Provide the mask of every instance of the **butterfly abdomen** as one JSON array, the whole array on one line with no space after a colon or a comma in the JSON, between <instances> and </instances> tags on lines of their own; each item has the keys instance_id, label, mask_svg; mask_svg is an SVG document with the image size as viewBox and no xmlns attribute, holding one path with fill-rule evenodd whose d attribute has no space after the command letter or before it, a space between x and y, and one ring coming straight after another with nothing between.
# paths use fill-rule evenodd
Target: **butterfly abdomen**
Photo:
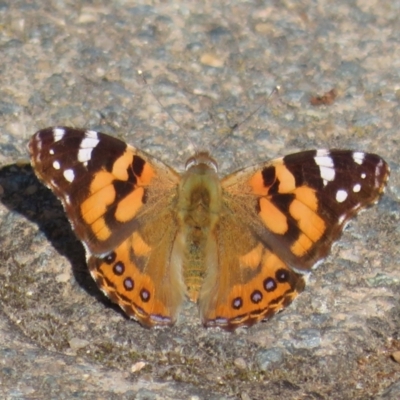
<instances>
[{"instance_id":1,"label":"butterfly abdomen","mask_svg":"<svg viewBox=\"0 0 400 400\"><path fill-rule=\"evenodd\" d=\"M180 187L178 205L178 218L180 225L179 233L184 247L183 274L185 283L186 283L189 297L192 301L197 301L199 291L206 272L208 260L210 256L209 246L209 242L213 240L213 234L218 222L221 206L221 188L219 179L215 170L205 163L200 163L190 167L183 176Z\"/></svg>"}]
</instances>

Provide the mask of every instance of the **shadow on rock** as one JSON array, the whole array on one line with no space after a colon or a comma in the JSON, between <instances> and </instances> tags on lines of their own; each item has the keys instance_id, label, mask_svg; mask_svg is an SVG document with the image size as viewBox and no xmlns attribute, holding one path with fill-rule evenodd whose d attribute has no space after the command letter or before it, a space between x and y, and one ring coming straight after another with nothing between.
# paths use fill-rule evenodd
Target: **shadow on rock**
<instances>
[{"instance_id":1,"label":"shadow on rock","mask_svg":"<svg viewBox=\"0 0 400 400\"><path fill-rule=\"evenodd\" d=\"M119 308L108 300L99 289L91 277L86 264L84 247L76 237L66 216L60 201L37 179L30 165L25 165L21 166L14 164L0 168L0 202L6 206L10 211L19 213L32 222L36 224L59 254L66 257L71 264L73 273L77 282L87 293L96 298L108 307L114 308L123 315L125 315ZM3 252L4 257L8 258L5 253ZM0 237L0 249L2 239Z\"/></svg>"}]
</instances>

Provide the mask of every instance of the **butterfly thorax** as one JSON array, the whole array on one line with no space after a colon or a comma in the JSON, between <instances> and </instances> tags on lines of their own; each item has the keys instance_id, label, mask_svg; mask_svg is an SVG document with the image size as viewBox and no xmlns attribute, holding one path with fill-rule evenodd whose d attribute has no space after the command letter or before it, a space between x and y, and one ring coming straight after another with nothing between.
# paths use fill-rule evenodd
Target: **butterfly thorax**
<instances>
[{"instance_id":1,"label":"butterfly thorax","mask_svg":"<svg viewBox=\"0 0 400 400\"><path fill-rule=\"evenodd\" d=\"M196 301L198 297L198 293L206 271L208 248L211 239L212 242L213 233L217 224L221 207L221 188L220 181L217 174L216 163L205 153L201 153L187 161L187 169L182 178L179 189L178 212L178 218L180 225L179 233L184 251L183 262L183 275L188 291L188 295L192 301Z\"/></svg>"}]
</instances>

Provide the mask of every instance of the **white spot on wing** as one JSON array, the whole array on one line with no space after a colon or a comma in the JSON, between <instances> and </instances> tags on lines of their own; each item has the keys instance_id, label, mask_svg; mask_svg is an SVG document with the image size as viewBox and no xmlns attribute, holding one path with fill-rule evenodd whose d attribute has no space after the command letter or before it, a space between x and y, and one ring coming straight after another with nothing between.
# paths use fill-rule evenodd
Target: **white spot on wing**
<instances>
[{"instance_id":1,"label":"white spot on wing","mask_svg":"<svg viewBox=\"0 0 400 400\"><path fill-rule=\"evenodd\" d=\"M344 221L346 217L346 215L344 214L342 215L338 218L338 224L341 225L342 225L342 224Z\"/></svg>"},{"instance_id":2,"label":"white spot on wing","mask_svg":"<svg viewBox=\"0 0 400 400\"><path fill-rule=\"evenodd\" d=\"M332 182L335 178L335 173L333 160L329 155L329 151L325 150L317 150L317 154L314 158L314 159L320 170L320 175L323 180L324 187L325 186L329 183L327 182Z\"/></svg>"},{"instance_id":3,"label":"white spot on wing","mask_svg":"<svg viewBox=\"0 0 400 400\"><path fill-rule=\"evenodd\" d=\"M85 132L85 137L88 138L92 139L99 140L98 138L98 134L97 132L92 130L89 130Z\"/></svg>"},{"instance_id":4,"label":"white spot on wing","mask_svg":"<svg viewBox=\"0 0 400 400\"><path fill-rule=\"evenodd\" d=\"M59 162L60 161L55 160L52 165L53 165L53 168L57 170L59 170L61 166Z\"/></svg>"},{"instance_id":5,"label":"white spot on wing","mask_svg":"<svg viewBox=\"0 0 400 400\"><path fill-rule=\"evenodd\" d=\"M364 179L366 178L366 174L365 173L361 173L361 178Z\"/></svg>"},{"instance_id":6,"label":"white spot on wing","mask_svg":"<svg viewBox=\"0 0 400 400\"><path fill-rule=\"evenodd\" d=\"M361 189L361 185L357 183L357 185L356 183L353 187L353 191L354 193L358 193Z\"/></svg>"},{"instance_id":7,"label":"white spot on wing","mask_svg":"<svg viewBox=\"0 0 400 400\"><path fill-rule=\"evenodd\" d=\"M341 189L337 191L336 196L336 201L340 203L344 202L347 199L348 195L346 191Z\"/></svg>"},{"instance_id":8,"label":"white spot on wing","mask_svg":"<svg viewBox=\"0 0 400 400\"><path fill-rule=\"evenodd\" d=\"M85 163L91 159L91 155L93 148L80 148L78 152L78 161L82 163Z\"/></svg>"},{"instance_id":9,"label":"white spot on wing","mask_svg":"<svg viewBox=\"0 0 400 400\"><path fill-rule=\"evenodd\" d=\"M88 161L90 161L92 152L94 148L98 145L99 141L98 137L97 132L91 131L86 131L85 136L80 145L80 148L78 152L78 161L82 162L87 164Z\"/></svg>"},{"instance_id":10,"label":"white spot on wing","mask_svg":"<svg viewBox=\"0 0 400 400\"><path fill-rule=\"evenodd\" d=\"M40 152L42 148L42 141L40 137L40 135L38 135L38 137L37 135L35 139L36 143L38 152Z\"/></svg>"},{"instance_id":11,"label":"white spot on wing","mask_svg":"<svg viewBox=\"0 0 400 400\"><path fill-rule=\"evenodd\" d=\"M95 148L99 142L99 140L98 138L88 137L85 136L80 145L81 150L82 149L89 148Z\"/></svg>"},{"instance_id":12,"label":"white spot on wing","mask_svg":"<svg viewBox=\"0 0 400 400\"><path fill-rule=\"evenodd\" d=\"M90 256L91 258L92 253L89 248L87 244L86 243L82 241L81 243L83 244L85 250L86 256L86 261L89 261ZM93 278L95 278L94 274L90 271L91 274ZM100 255L99 257L101 257Z\"/></svg>"},{"instance_id":13,"label":"white spot on wing","mask_svg":"<svg viewBox=\"0 0 400 400\"><path fill-rule=\"evenodd\" d=\"M63 174L65 179L69 182L72 183L75 177L74 171L72 169L68 169L66 170L65 170Z\"/></svg>"},{"instance_id":14,"label":"white spot on wing","mask_svg":"<svg viewBox=\"0 0 400 400\"><path fill-rule=\"evenodd\" d=\"M316 157L324 157L329 156L330 153L329 150L323 149L319 149L318 151L317 149Z\"/></svg>"},{"instance_id":15,"label":"white spot on wing","mask_svg":"<svg viewBox=\"0 0 400 400\"><path fill-rule=\"evenodd\" d=\"M54 141L56 142L61 140L65 134L65 129L61 128L54 128L53 131Z\"/></svg>"},{"instance_id":16,"label":"white spot on wing","mask_svg":"<svg viewBox=\"0 0 400 400\"><path fill-rule=\"evenodd\" d=\"M380 174L381 174L381 170L383 166L383 163L382 158L377 165L375 169L375 187L379 187L381 184L380 180L378 179Z\"/></svg>"},{"instance_id":17,"label":"white spot on wing","mask_svg":"<svg viewBox=\"0 0 400 400\"><path fill-rule=\"evenodd\" d=\"M67 195L64 196L64 201L66 205L70 206L71 205L71 201L69 196Z\"/></svg>"},{"instance_id":18,"label":"white spot on wing","mask_svg":"<svg viewBox=\"0 0 400 400\"><path fill-rule=\"evenodd\" d=\"M330 167L332 168L334 167L333 160L330 156L315 156L314 159L317 165L320 166Z\"/></svg>"},{"instance_id":19,"label":"white spot on wing","mask_svg":"<svg viewBox=\"0 0 400 400\"><path fill-rule=\"evenodd\" d=\"M325 185L329 182L331 182L334 180L335 176L335 172L334 168L331 168L323 166L319 166L321 177L324 181L324 185Z\"/></svg>"},{"instance_id":20,"label":"white spot on wing","mask_svg":"<svg viewBox=\"0 0 400 400\"><path fill-rule=\"evenodd\" d=\"M50 149L49 152L50 155L54 155L55 154L53 149Z\"/></svg>"},{"instance_id":21,"label":"white spot on wing","mask_svg":"<svg viewBox=\"0 0 400 400\"><path fill-rule=\"evenodd\" d=\"M318 260L312 267L313 271L315 269L325 261L325 258L321 258L323 259ZM304 275L304 271L299 271L299 273L303 273Z\"/></svg>"},{"instance_id":22,"label":"white spot on wing","mask_svg":"<svg viewBox=\"0 0 400 400\"><path fill-rule=\"evenodd\" d=\"M352 156L355 163L362 165L365 157L365 153L361 152L354 152Z\"/></svg>"}]
</instances>

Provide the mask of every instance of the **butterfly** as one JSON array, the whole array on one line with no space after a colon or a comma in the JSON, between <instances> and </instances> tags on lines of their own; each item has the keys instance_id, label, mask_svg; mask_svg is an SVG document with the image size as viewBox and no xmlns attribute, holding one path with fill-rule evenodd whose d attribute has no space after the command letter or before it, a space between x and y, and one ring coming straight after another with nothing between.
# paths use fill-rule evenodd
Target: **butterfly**
<instances>
[{"instance_id":1,"label":"butterfly","mask_svg":"<svg viewBox=\"0 0 400 400\"><path fill-rule=\"evenodd\" d=\"M147 327L173 325L177 320L180 308L186 297L197 303L203 325L231 330L267 319L290 304L305 287L305 274L327 255L332 244L339 236L349 219L362 209L378 200L389 177L389 166L379 155L349 150L313 150L301 152L242 169L220 179L215 161L208 153L200 152L187 160L184 173L180 174L162 162L142 151L118 139L99 132L62 127L51 127L37 132L29 142L32 165L37 176L61 201L75 233L86 249L88 267L99 288L128 315Z\"/></svg>"}]
</instances>

